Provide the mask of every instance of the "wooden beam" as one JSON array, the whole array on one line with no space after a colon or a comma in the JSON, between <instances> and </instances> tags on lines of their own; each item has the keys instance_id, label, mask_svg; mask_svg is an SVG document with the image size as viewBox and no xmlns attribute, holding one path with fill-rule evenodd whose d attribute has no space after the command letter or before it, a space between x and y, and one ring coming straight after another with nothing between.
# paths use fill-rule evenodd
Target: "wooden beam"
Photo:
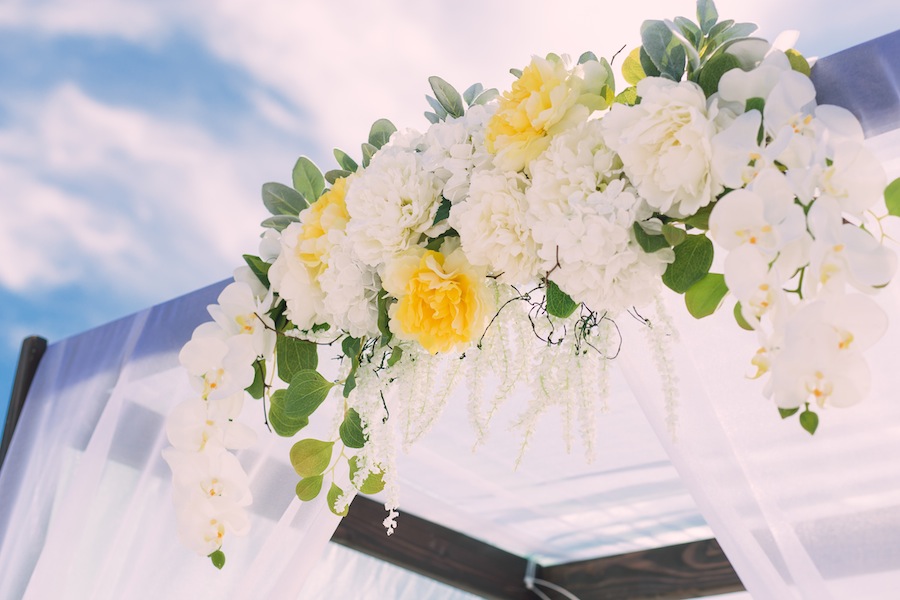
<instances>
[{"instance_id":1,"label":"wooden beam","mask_svg":"<svg viewBox=\"0 0 900 600\"><path fill-rule=\"evenodd\" d=\"M398 526L392 535L388 538L382 523L387 514L381 504L358 495L352 502L349 512L335 532L332 541L485 598L501 600L534 600L536 596L525 588L523 581L527 565L527 560L455 531L407 513L402 513L398 520Z\"/></svg>"},{"instance_id":2,"label":"wooden beam","mask_svg":"<svg viewBox=\"0 0 900 600\"><path fill-rule=\"evenodd\" d=\"M582 600L683 599L739 591L745 589L716 540L708 539L701 541L543 568L541 578L561 586ZM564 597L547 592L552 599Z\"/></svg>"},{"instance_id":3,"label":"wooden beam","mask_svg":"<svg viewBox=\"0 0 900 600\"><path fill-rule=\"evenodd\" d=\"M23 341L14 381L2 437L0 441L0 468L1 468L7 453L13 434L39 363L47 347L47 340L37 336L30 336Z\"/></svg>"}]
</instances>

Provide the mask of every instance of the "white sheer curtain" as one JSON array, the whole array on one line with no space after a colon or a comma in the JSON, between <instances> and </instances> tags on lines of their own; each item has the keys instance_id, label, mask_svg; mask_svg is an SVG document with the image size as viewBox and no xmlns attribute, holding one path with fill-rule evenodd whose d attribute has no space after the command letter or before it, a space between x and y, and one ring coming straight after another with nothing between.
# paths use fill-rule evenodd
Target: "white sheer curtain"
<instances>
[{"instance_id":1,"label":"white sheer curtain","mask_svg":"<svg viewBox=\"0 0 900 600\"><path fill-rule=\"evenodd\" d=\"M754 336L736 329L727 310L704 321L695 322L675 300L669 304L682 335L677 354L680 366L682 402L677 442L666 432L662 399L653 378L645 376L652 362L636 353L623 353L621 366L646 415L734 567L753 597L763 599L896 598L900 587L900 385L900 285L896 281L877 298L891 317L891 328L869 355L873 384L870 396L853 408L823 410L818 431L812 438L794 422L780 422L774 405L761 397L761 383L745 378L754 348ZM900 176L900 129L867 141L887 167L890 178ZM900 227L890 223L895 241Z\"/></svg>"}]
</instances>

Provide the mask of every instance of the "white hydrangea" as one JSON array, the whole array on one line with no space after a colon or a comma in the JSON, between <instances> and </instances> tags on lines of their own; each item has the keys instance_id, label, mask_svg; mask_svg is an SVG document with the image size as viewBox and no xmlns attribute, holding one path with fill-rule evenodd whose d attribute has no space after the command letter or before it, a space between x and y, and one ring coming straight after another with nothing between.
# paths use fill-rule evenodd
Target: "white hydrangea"
<instances>
[{"instance_id":1,"label":"white hydrangea","mask_svg":"<svg viewBox=\"0 0 900 600\"><path fill-rule=\"evenodd\" d=\"M435 233L432 228L441 199L440 194L441 180L423 167L420 153L399 146L386 146L373 157L368 167L350 182L345 199L350 216L347 232L360 259L367 265L377 268L399 253L417 244L423 232Z\"/></svg>"},{"instance_id":2,"label":"white hydrangea","mask_svg":"<svg viewBox=\"0 0 900 600\"><path fill-rule=\"evenodd\" d=\"M342 235L342 241L332 246L328 265L319 277L319 283L324 293L324 309L327 321L336 327L348 332L353 337L373 336L378 335L377 316L377 296L381 286L380 279L374 269L363 263L356 255L347 237Z\"/></svg>"},{"instance_id":3,"label":"white hydrangea","mask_svg":"<svg viewBox=\"0 0 900 600\"><path fill-rule=\"evenodd\" d=\"M435 174L443 182L442 196L454 204L464 199L468 194L471 174L491 166L491 156L485 147L484 132L487 123L496 110L496 104L486 106L478 105L470 107L462 118L451 118L432 125L426 133L424 141L425 148L422 159L425 169Z\"/></svg>"},{"instance_id":4,"label":"white hydrangea","mask_svg":"<svg viewBox=\"0 0 900 600\"><path fill-rule=\"evenodd\" d=\"M532 184L526 193L528 208L527 217L538 251L542 270L551 273L550 278L575 300L597 311L607 310L616 313L632 305L640 305L650 300L657 291L659 277L672 257L665 249L652 254L645 253L634 240L632 229L635 221L650 217L651 211L624 179L619 178L620 167L613 152L604 143L604 134L599 121L590 121L573 130L557 136L543 155L532 163Z\"/></svg>"},{"instance_id":5,"label":"white hydrangea","mask_svg":"<svg viewBox=\"0 0 900 600\"><path fill-rule=\"evenodd\" d=\"M602 121L608 145L619 153L626 173L641 195L656 211L677 217L692 215L700 208L709 204L723 188L711 174L711 139L717 133L714 121L716 107L708 109L705 95L699 86L692 82L677 83L657 77L648 77L638 82L637 93L642 101L636 106L615 105Z\"/></svg>"},{"instance_id":6,"label":"white hydrangea","mask_svg":"<svg viewBox=\"0 0 900 600\"><path fill-rule=\"evenodd\" d=\"M524 191L528 183L523 174L512 172L504 173L492 170L478 173L473 176L468 198L451 208L450 225L459 232L462 248L471 264L485 266L503 282L512 284L521 283L531 280L536 276L539 266L536 245L526 222L527 203Z\"/></svg>"}]
</instances>

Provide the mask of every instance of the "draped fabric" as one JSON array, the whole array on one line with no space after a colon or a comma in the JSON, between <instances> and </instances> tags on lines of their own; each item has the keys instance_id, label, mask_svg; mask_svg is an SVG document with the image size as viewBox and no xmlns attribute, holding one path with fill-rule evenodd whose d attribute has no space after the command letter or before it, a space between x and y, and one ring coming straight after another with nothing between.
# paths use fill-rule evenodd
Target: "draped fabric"
<instances>
[{"instance_id":1,"label":"draped fabric","mask_svg":"<svg viewBox=\"0 0 900 600\"><path fill-rule=\"evenodd\" d=\"M554 450L534 449L519 473L505 477L491 470L502 464L512 470L514 455L497 460L498 447L511 446L502 434L497 446L487 446L482 457L447 448L458 441L466 417L453 406L416 453L400 461L405 507L425 517L542 562L560 562L695 539L714 533L751 594L764 599L893 598L900 585L900 371L900 288L895 282L877 298L891 317L891 328L869 355L873 384L870 396L854 408L822 410L820 428L812 438L793 421L781 422L773 404L761 396L761 383L746 378L756 338L734 327L729 310L697 322L686 314L679 298L665 298L680 335L674 351L680 382L679 422L675 438L666 427L664 401L637 323L621 322L627 346L614 363L610 423L598 438L599 466L571 466L579 459ZM330 597L329 581L356 581L370 592L381 582L393 586L379 597L465 597L427 581L410 584L375 561L348 556L326 544L339 522L320 501L300 504L293 493L296 476L287 459L291 441L269 434L258 417L243 420L259 429L260 443L237 456L250 476L254 498L251 534L228 541L226 567L220 572L178 544L168 468L159 455L165 445L164 416L191 391L177 361L178 351L222 288L221 283L50 346L41 363L0 476L0 598L53 599L186 598L269 598ZM900 131L894 130L868 140L893 177L900 176ZM627 482L606 495L614 478ZM244 411L259 410L259 403L248 403ZM900 227L888 232L900 240ZM603 454L620 457L604 463ZM558 477L548 486L547 473Z\"/></svg>"}]
</instances>

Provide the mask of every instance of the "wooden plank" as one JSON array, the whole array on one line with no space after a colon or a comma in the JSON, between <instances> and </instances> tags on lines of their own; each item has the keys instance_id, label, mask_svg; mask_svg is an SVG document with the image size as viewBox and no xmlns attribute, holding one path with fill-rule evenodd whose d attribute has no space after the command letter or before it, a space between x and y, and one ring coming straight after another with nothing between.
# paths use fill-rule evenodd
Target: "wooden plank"
<instances>
[{"instance_id":1,"label":"wooden plank","mask_svg":"<svg viewBox=\"0 0 900 600\"><path fill-rule=\"evenodd\" d=\"M0 441L0 468L1 468L7 453L13 434L39 363L47 347L47 340L37 336L30 336L23 341L14 381L2 437Z\"/></svg>"},{"instance_id":2,"label":"wooden plank","mask_svg":"<svg viewBox=\"0 0 900 600\"><path fill-rule=\"evenodd\" d=\"M745 589L715 539L700 541L614 556L552 566L543 568L541 578L561 586L582 600L683 599L739 591ZM547 593L552 598L563 598L562 594Z\"/></svg>"},{"instance_id":3,"label":"wooden plank","mask_svg":"<svg viewBox=\"0 0 900 600\"><path fill-rule=\"evenodd\" d=\"M455 587L487 598L501 600L534 600L534 594L526 589L523 582L528 560L408 513L401 513L396 531L388 537L382 524L386 514L383 505L358 495L352 503L348 516L344 518L333 536L332 541Z\"/></svg>"}]
</instances>

